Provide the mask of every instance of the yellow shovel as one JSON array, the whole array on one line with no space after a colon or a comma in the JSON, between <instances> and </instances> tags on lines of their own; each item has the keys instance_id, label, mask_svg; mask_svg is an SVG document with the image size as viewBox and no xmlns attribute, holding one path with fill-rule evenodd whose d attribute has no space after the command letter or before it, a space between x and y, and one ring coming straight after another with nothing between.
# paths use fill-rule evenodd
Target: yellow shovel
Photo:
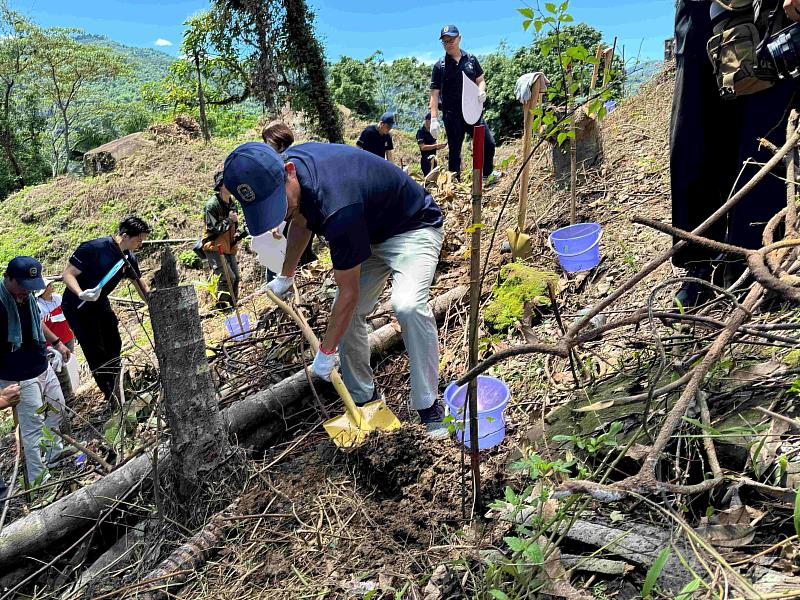
<instances>
[{"instance_id":1,"label":"yellow shovel","mask_svg":"<svg viewBox=\"0 0 800 600\"><path fill-rule=\"evenodd\" d=\"M532 249L530 236L524 233L527 211L528 188L530 167L530 160L523 167L519 185L519 201L518 222L516 228L507 228L507 234L511 248L513 258L526 258L530 256ZM538 104L541 93L541 87L542 77L534 79L530 98L523 103L524 119L523 160L527 159L531 146L532 124L533 116L532 112Z\"/></svg>"},{"instance_id":2,"label":"yellow shovel","mask_svg":"<svg viewBox=\"0 0 800 600\"><path fill-rule=\"evenodd\" d=\"M361 407L356 406L335 367L331 374L331 382L345 405L345 413L337 417L330 419L323 424L324 428L337 446L342 447L351 447L360 443L368 433L375 430L390 431L401 427L401 423L394 413L389 409L384 400L372 401ZM271 290L267 289L265 294L288 315L298 326L314 351L317 352L319 343L315 335L301 314L276 296Z\"/></svg>"}]
</instances>

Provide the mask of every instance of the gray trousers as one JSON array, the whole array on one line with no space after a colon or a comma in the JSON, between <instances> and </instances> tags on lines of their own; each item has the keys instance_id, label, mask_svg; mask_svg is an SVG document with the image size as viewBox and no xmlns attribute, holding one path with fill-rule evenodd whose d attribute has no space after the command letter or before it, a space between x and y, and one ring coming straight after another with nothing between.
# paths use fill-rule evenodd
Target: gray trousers
<instances>
[{"instance_id":1,"label":"gray trousers","mask_svg":"<svg viewBox=\"0 0 800 600\"><path fill-rule=\"evenodd\" d=\"M374 310L388 278L392 277L391 304L402 330L402 336L409 356L411 387L411 407L417 410L429 408L438 396L439 351L438 332L434 316L428 304L430 288L438 261L443 240L443 228L429 227L400 234L372 247L372 256L361 265L359 301L349 325L339 345L342 377L355 402L361 404L371 400L374 389L373 372L371 366L366 317Z\"/></svg>"},{"instance_id":2,"label":"gray trousers","mask_svg":"<svg viewBox=\"0 0 800 600\"><path fill-rule=\"evenodd\" d=\"M233 292L233 296L238 300L239 292L239 270L237 260L235 254L224 254L220 255L218 252L204 251L214 275L219 275L219 280L217 285L218 295L218 301L230 303L230 292ZM222 261L226 261L232 284L234 290L229 290Z\"/></svg>"},{"instance_id":3,"label":"gray trousers","mask_svg":"<svg viewBox=\"0 0 800 600\"><path fill-rule=\"evenodd\" d=\"M59 430L64 412L64 399L58 379L52 367L48 366L47 370L37 378L20 381L20 401L17 408L28 478L32 485L46 472L45 464L63 450L61 439L50 431ZM0 379L0 389L18 382Z\"/></svg>"}]
</instances>

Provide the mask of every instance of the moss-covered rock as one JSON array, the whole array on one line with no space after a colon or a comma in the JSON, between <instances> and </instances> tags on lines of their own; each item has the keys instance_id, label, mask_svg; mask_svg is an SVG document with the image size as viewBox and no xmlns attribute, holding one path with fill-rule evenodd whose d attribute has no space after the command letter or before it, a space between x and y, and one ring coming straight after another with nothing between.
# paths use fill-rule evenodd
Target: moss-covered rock
<instances>
[{"instance_id":1,"label":"moss-covered rock","mask_svg":"<svg viewBox=\"0 0 800 600\"><path fill-rule=\"evenodd\" d=\"M501 268L498 285L493 290L493 298L484 310L484 320L487 325L496 331L504 331L513 325L515 321L521 321L524 316L526 303L532 304L536 306L549 306L550 302L547 290L548 282L558 283L558 275L548 271L541 271L520 263L509 263Z\"/></svg>"}]
</instances>

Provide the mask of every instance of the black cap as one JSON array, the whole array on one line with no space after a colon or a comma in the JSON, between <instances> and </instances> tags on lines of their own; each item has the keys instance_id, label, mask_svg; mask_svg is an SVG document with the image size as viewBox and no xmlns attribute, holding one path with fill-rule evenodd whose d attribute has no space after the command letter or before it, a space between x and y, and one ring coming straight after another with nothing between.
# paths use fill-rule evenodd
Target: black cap
<instances>
[{"instance_id":1,"label":"black cap","mask_svg":"<svg viewBox=\"0 0 800 600\"><path fill-rule=\"evenodd\" d=\"M380 121L390 126L390 128L394 128L396 126L395 119L395 112L387 111L380 117Z\"/></svg>"},{"instance_id":2,"label":"black cap","mask_svg":"<svg viewBox=\"0 0 800 600\"><path fill-rule=\"evenodd\" d=\"M430 120L432 117L431 112L427 112L424 118L425 121Z\"/></svg>"},{"instance_id":3,"label":"black cap","mask_svg":"<svg viewBox=\"0 0 800 600\"><path fill-rule=\"evenodd\" d=\"M440 40L444 37L455 37L459 35L459 31L456 25L445 25L440 32Z\"/></svg>"},{"instance_id":4,"label":"black cap","mask_svg":"<svg viewBox=\"0 0 800 600\"><path fill-rule=\"evenodd\" d=\"M219 190L223 184L223 171L218 171L214 176L214 185L213 189L216 191L220 191Z\"/></svg>"},{"instance_id":5,"label":"black cap","mask_svg":"<svg viewBox=\"0 0 800 600\"><path fill-rule=\"evenodd\" d=\"M27 256L17 256L10 261L6 270L5 274L14 280L27 290L32 291L43 289L47 286L42 276L42 266L40 262L34 258Z\"/></svg>"}]
</instances>

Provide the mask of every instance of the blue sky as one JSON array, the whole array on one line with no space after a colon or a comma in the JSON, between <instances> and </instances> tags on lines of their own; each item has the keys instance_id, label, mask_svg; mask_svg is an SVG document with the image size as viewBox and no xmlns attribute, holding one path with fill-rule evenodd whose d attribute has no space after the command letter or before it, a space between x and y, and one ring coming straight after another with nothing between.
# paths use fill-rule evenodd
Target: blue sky
<instances>
[{"instance_id":1,"label":"blue sky","mask_svg":"<svg viewBox=\"0 0 800 600\"><path fill-rule=\"evenodd\" d=\"M471 1L435 0L308 0L316 12L316 26L324 41L328 57L333 60L344 54L362 58L381 48L388 59L404 56L416 56L429 62L442 54L437 35L442 25L453 22L462 32L462 47L474 53L485 53L495 49L503 39L513 48L528 43L532 35L523 31L516 8L529 4L523 0L475 0ZM126 45L158 48L176 55L183 28L182 24L187 17L210 6L208 0L10 0L13 9L33 18L39 25L80 27L91 33L102 34ZM626 59L641 53L641 58L663 58L663 39L672 36L674 0L571 0L570 11L576 21L584 21L600 29L608 42L618 35L618 51L624 46Z\"/></svg>"}]
</instances>

